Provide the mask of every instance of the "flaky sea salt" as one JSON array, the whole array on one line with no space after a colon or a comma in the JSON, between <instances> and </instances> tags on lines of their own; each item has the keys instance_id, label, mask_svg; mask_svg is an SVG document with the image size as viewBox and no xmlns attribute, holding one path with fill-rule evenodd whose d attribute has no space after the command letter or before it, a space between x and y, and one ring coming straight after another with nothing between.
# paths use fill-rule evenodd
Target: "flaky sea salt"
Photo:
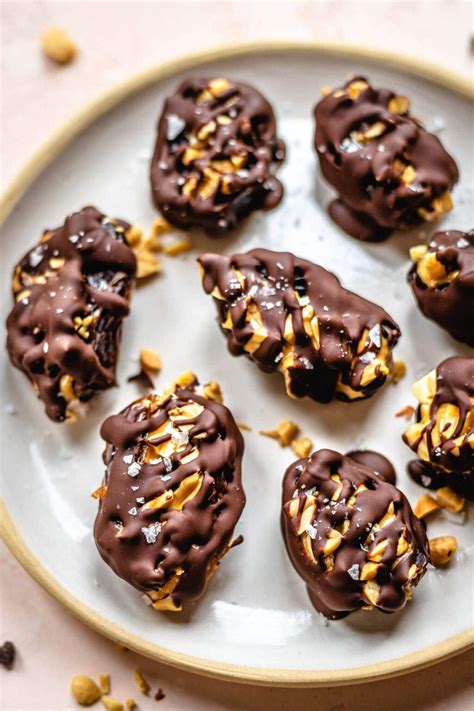
<instances>
[{"instance_id":1,"label":"flaky sea salt","mask_svg":"<svg viewBox=\"0 0 474 711\"><path fill-rule=\"evenodd\" d=\"M370 330L368 335L371 342L378 348L382 347L381 346L381 328L380 324L375 324Z\"/></svg>"},{"instance_id":2,"label":"flaky sea salt","mask_svg":"<svg viewBox=\"0 0 474 711\"><path fill-rule=\"evenodd\" d=\"M160 532L162 527L162 524L158 522L154 522L147 527L142 527L141 530L148 544L152 544L155 543Z\"/></svg>"},{"instance_id":3,"label":"flaky sea salt","mask_svg":"<svg viewBox=\"0 0 474 711\"><path fill-rule=\"evenodd\" d=\"M171 439L174 444L178 446L183 446L187 445L189 441L189 437L188 432L174 429L171 432Z\"/></svg>"},{"instance_id":4,"label":"flaky sea salt","mask_svg":"<svg viewBox=\"0 0 474 711\"><path fill-rule=\"evenodd\" d=\"M136 516L138 512L136 507L132 507L128 512L128 514L135 516Z\"/></svg>"},{"instance_id":5,"label":"flaky sea salt","mask_svg":"<svg viewBox=\"0 0 474 711\"><path fill-rule=\"evenodd\" d=\"M359 574L360 570L359 565L355 563L347 571L350 576L353 580L359 580Z\"/></svg>"},{"instance_id":6,"label":"flaky sea salt","mask_svg":"<svg viewBox=\"0 0 474 711\"><path fill-rule=\"evenodd\" d=\"M133 454L123 455L123 462L127 464L131 464L133 460Z\"/></svg>"},{"instance_id":7,"label":"flaky sea salt","mask_svg":"<svg viewBox=\"0 0 474 711\"><path fill-rule=\"evenodd\" d=\"M135 462L131 464L130 465L127 470L127 474L132 477L136 477L139 473L141 469L141 465L139 463Z\"/></svg>"},{"instance_id":8,"label":"flaky sea salt","mask_svg":"<svg viewBox=\"0 0 474 711\"><path fill-rule=\"evenodd\" d=\"M178 137L185 127L186 125L185 121L179 116L175 114L168 114L166 118L167 118L167 140L172 141Z\"/></svg>"}]
</instances>

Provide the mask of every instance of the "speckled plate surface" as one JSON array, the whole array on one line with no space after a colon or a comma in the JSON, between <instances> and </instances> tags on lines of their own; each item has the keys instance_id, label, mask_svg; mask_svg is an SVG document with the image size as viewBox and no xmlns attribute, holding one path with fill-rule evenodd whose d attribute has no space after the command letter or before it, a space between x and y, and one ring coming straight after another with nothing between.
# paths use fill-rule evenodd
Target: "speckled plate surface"
<instances>
[{"instance_id":1,"label":"speckled plate surface","mask_svg":"<svg viewBox=\"0 0 474 711\"><path fill-rule=\"evenodd\" d=\"M318 447L331 447L344 452L359 446L381 450L396 464L399 485L413 503L423 491L409 480L404 469L411 454L399 437L407 423L393 414L412 401L411 383L448 355L470 352L418 313L405 279L409 264L407 248L429 237L427 228L394 237L380 245L361 244L343 234L328 220L324 208L331 194L320 178L312 148L312 109L322 85L336 86L351 72L367 75L376 85L386 85L411 98L414 113L437 131L461 168L461 179L453 194L456 206L442 227L464 229L472 227L472 144L469 140L472 107L463 84L424 67L367 52L335 48L284 46L219 52L150 71L98 101L49 142L13 185L4 204L13 208L3 228L1 244L2 323L10 306L10 272L15 262L37 239L44 228L59 225L67 213L92 203L105 212L147 227L155 215L150 199L148 173L156 123L164 98L186 74L223 75L253 83L273 104L288 153L279 175L287 190L281 205L272 212L252 217L239 232L217 241L194 233L195 251L174 259L164 258L164 275L135 290L131 316L125 324L118 387L90 405L87 417L74 425L57 425L47 420L25 377L11 366L3 350L1 354L1 410L3 497L2 532L10 548L39 581L83 620L105 634L156 659L207 674L262 683L311 685L350 682L406 671L430 663L468 647L472 620L472 523L440 515L430 523L429 535L452 534L459 539L459 551L448 571L429 569L405 611L390 616L362 612L328 625L311 607L303 584L286 558L279 526L281 478L293 455L257 433L284 418L294 419ZM235 533L243 533L246 542L228 554L201 600L181 615L156 613L144 604L139 593L115 576L99 557L91 533L97 505L90 495L102 478L100 423L142 392L126 378L137 370L136 353L146 345L162 353L164 367L157 384L161 387L185 369L192 368L202 380L218 379L234 416L254 429L245 435L244 480L248 502ZM401 325L403 336L394 354L408 363L408 376L397 385L387 384L377 396L363 403L319 405L310 401L292 401L285 395L282 377L265 375L246 359L230 357L216 325L213 303L202 291L195 258L202 250L244 251L257 246L293 251L334 271L346 286L383 306Z\"/></svg>"}]
</instances>

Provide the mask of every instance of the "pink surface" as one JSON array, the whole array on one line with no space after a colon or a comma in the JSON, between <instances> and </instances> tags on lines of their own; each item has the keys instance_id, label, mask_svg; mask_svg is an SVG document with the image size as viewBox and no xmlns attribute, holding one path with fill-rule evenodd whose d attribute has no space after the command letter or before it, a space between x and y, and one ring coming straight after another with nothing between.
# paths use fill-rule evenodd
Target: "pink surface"
<instances>
[{"instance_id":1,"label":"pink surface","mask_svg":"<svg viewBox=\"0 0 474 711\"><path fill-rule=\"evenodd\" d=\"M1 124L2 156L1 188L8 183L49 134L88 101L113 84L146 67L197 50L228 43L266 39L291 39L350 42L404 52L468 75L473 66L468 42L472 31L472 4L464 1L428 2L226 2L50 2L2 2L2 95ZM342 711L352 709L467 709L473 692L469 684L474 654L468 653L434 667L405 677L366 685L323 690L283 690L249 687L209 680L161 666L130 653L123 653L74 619L31 580L2 545L0 549L2 639L12 639L20 650L14 671L0 670L2 709L78 709L68 692L69 680L75 672L96 675L101 672L111 673L114 693L120 699L133 696L143 709L285 709ZM39 48L40 29L54 24L68 30L82 50L76 61L68 67L56 67L42 57ZM155 688L162 687L167 697L159 703L140 695L132 683L131 670L140 665Z\"/></svg>"}]
</instances>

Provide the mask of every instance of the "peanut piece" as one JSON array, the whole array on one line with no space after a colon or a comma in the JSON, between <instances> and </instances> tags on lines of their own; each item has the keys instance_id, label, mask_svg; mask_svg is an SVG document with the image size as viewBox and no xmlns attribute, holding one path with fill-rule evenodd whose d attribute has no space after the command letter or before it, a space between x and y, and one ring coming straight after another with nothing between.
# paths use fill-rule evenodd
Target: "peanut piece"
<instances>
[{"instance_id":1,"label":"peanut piece","mask_svg":"<svg viewBox=\"0 0 474 711\"><path fill-rule=\"evenodd\" d=\"M308 437L304 436L291 442L291 447L295 454L300 458L304 458L308 457L312 450L313 444L311 440Z\"/></svg>"},{"instance_id":2,"label":"peanut piece","mask_svg":"<svg viewBox=\"0 0 474 711\"><path fill-rule=\"evenodd\" d=\"M123 711L124 708L122 703L118 699L108 696L103 696L101 700L105 708L109 711Z\"/></svg>"},{"instance_id":3,"label":"peanut piece","mask_svg":"<svg viewBox=\"0 0 474 711\"><path fill-rule=\"evenodd\" d=\"M158 372L162 369L162 364L161 359L158 353L152 349L145 348L140 350L140 363L142 368L150 370L154 372Z\"/></svg>"},{"instance_id":4,"label":"peanut piece","mask_svg":"<svg viewBox=\"0 0 474 711\"><path fill-rule=\"evenodd\" d=\"M143 694L147 695L151 688L149 684L144 677L140 670L138 668L134 670L133 675L134 681L137 687Z\"/></svg>"},{"instance_id":5,"label":"peanut piece","mask_svg":"<svg viewBox=\"0 0 474 711\"><path fill-rule=\"evenodd\" d=\"M457 549L457 541L455 537L451 536L441 536L429 540L431 562L437 567L443 566L448 564Z\"/></svg>"},{"instance_id":6,"label":"peanut piece","mask_svg":"<svg viewBox=\"0 0 474 711\"><path fill-rule=\"evenodd\" d=\"M165 255L170 256L176 256L183 253L193 250L193 245L190 239L185 238L178 241L172 243L163 247L163 251Z\"/></svg>"},{"instance_id":7,"label":"peanut piece","mask_svg":"<svg viewBox=\"0 0 474 711\"><path fill-rule=\"evenodd\" d=\"M43 31L41 38L41 44L44 54L53 61L59 64L68 64L74 57L78 50L77 46L69 35L62 29L55 27L51 27Z\"/></svg>"},{"instance_id":8,"label":"peanut piece","mask_svg":"<svg viewBox=\"0 0 474 711\"><path fill-rule=\"evenodd\" d=\"M442 487L436 491L436 500L440 506L454 513L460 513L464 509L465 503L465 499L456 493L448 487Z\"/></svg>"},{"instance_id":9,"label":"peanut piece","mask_svg":"<svg viewBox=\"0 0 474 711\"><path fill-rule=\"evenodd\" d=\"M422 519L426 517L432 513L439 510L440 506L438 502L432 497L427 494L421 496L417 502L413 510L415 514L418 518Z\"/></svg>"},{"instance_id":10,"label":"peanut piece","mask_svg":"<svg viewBox=\"0 0 474 711\"><path fill-rule=\"evenodd\" d=\"M99 683L102 694L106 695L110 693L110 675L108 674L103 673L99 674Z\"/></svg>"},{"instance_id":11,"label":"peanut piece","mask_svg":"<svg viewBox=\"0 0 474 711\"><path fill-rule=\"evenodd\" d=\"M90 706L100 699L101 695L101 692L97 684L88 676L79 674L74 676L71 681L71 692L78 703L83 706Z\"/></svg>"},{"instance_id":12,"label":"peanut piece","mask_svg":"<svg viewBox=\"0 0 474 711\"><path fill-rule=\"evenodd\" d=\"M296 437L299 432L299 427L293 422L289 420L282 420L275 430L267 431L260 431L260 434L277 440L281 447L285 447L291 444L291 443Z\"/></svg>"}]
</instances>

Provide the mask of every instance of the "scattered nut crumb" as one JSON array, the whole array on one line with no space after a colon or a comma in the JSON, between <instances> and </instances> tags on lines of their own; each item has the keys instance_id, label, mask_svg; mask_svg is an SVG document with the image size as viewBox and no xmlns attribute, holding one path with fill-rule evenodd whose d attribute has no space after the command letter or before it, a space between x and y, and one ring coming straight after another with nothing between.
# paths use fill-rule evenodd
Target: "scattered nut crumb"
<instances>
[{"instance_id":1,"label":"scattered nut crumb","mask_svg":"<svg viewBox=\"0 0 474 711\"><path fill-rule=\"evenodd\" d=\"M71 692L78 703L83 706L89 706L93 704L101 698L101 692L98 686L93 679L85 675L80 674L74 676L71 681Z\"/></svg>"},{"instance_id":2,"label":"scattered nut crumb","mask_svg":"<svg viewBox=\"0 0 474 711\"><path fill-rule=\"evenodd\" d=\"M78 51L77 46L69 35L62 29L55 27L51 27L43 30L41 37L41 44L44 54L53 61L59 64L67 64L74 58Z\"/></svg>"},{"instance_id":3,"label":"scattered nut crumb","mask_svg":"<svg viewBox=\"0 0 474 711\"><path fill-rule=\"evenodd\" d=\"M457 549L457 541L455 537L451 536L441 536L429 540L430 554L432 564L438 567L447 565L456 551Z\"/></svg>"},{"instance_id":4,"label":"scattered nut crumb","mask_svg":"<svg viewBox=\"0 0 474 711\"><path fill-rule=\"evenodd\" d=\"M193 250L193 244L189 238L184 238L178 241L174 241L168 244L163 246L163 251L165 255L170 256L176 256L183 253Z\"/></svg>"},{"instance_id":5,"label":"scattered nut crumb","mask_svg":"<svg viewBox=\"0 0 474 711\"><path fill-rule=\"evenodd\" d=\"M137 225L133 225L126 233L126 239L128 244L131 248L138 246L142 242L143 238L143 231L141 227Z\"/></svg>"},{"instance_id":6,"label":"scattered nut crumb","mask_svg":"<svg viewBox=\"0 0 474 711\"><path fill-rule=\"evenodd\" d=\"M291 442L295 439L299 432L299 427L293 422L289 420L282 420L275 430L267 431L260 431L260 434L277 440L282 448L291 444Z\"/></svg>"},{"instance_id":7,"label":"scattered nut crumb","mask_svg":"<svg viewBox=\"0 0 474 711\"><path fill-rule=\"evenodd\" d=\"M405 361L401 360L393 361L392 371L391 372L391 376L393 384L398 383L406 374L407 369Z\"/></svg>"},{"instance_id":8,"label":"scattered nut crumb","mask_svg":"<svg viewBox=\"0 0 474 711\"><path fill-rule=\"evenodd\" d=\"M99 684L102 694L106 695L110 693L110 675L108 674L103 673L99 674Z\"/></svg>"},{"instance_id":9,"label":"scattered nut crumb","mask_svg":"<svg viewBox=\"0 0 474 711\"><path fill-rule=\"evenodd\" d=\"M144 370L150 370L154 372L159 372L162 367L162 363L160 355L152 349L145 348L140 350L140 361L141 365Z\"/></svg>"},{"instance_id":10,"label":"scattered nut crumb","mask_svg":"<svg viewBox=\"0 0 474 711\"><path fill-rule=\"evenodd\" d=\"M136 276L138 280L144 279L153 275L160 273L162 268L158 259L149 250L142 249L136 254L137 260L137 269Z\"/></svg>"},{"instance_id":11,"label":"scattered nut crumb","mask_svg":"<svg viewBox=\"0 0 474 711\"><path fill-rule=\"evenodd\" d=\"M331 93L332 89L328 86L323 86L320 88L320 92L323 97L326 96L327 96Z\"/></svg>"},{"instance_id":12,"label":"scattered nut crumb","mask_svg":"<svg viewBox=\"0 0 474 711\"><path fill-rule=\"evenodd\" d=\"M203 392L205 397L214 401L221 404L223 403L223 396L222 391L219 384L215 381L211 381L203 386Z\"/></svg>"},{"instance_id":13,"label":"scattered nut crumb","mask_svg":"<svg viewBox=\"0 0 474 711\"><path fill-rule=\"evenodd\" d=\"M14 644L10 641L6 641L0 648L0 664L8 669L12 668L15 660L16 654L16 649Z\"/></svg>"},{"instance_id":14,"label":"scattered nut crumb","mask_svg":"<svg viewBox=\"0 0 474 711\"><path fill-rule=\"evenodd\" d=\"M123 711L124 707L122 703L117 699L109 696L103 696L101 699L102 702L107 711Z\"/></svg>"},{"instance_id":15,"label":"scattered nut crumb","mask_svg":"<svg viewBox=\"0 0 474 711\"><path fill-rule=\"evenodd\" d=\"M147 695L151 688L149 684L144 677L140 670L138 668L133 671L133 677L136 685L140 692Z\"/></svg>"},{"instance_id":16,"label":"scattered nut crumb","mask_svg":"<svg viewBox=\"0 0 474 711\"><path fill-rule=\"evenodd\" d=\"M154 696L155 700L159 701L165 698L165 695L161 688L159 688Z\"/></svg>"},{"instance_id":17,"label":"scattered nut crumb","mask_svg":"<svg viewBox=\"0 0 474 711\"><path fill-rule=\"evenodd\" d=\"M416 412L415 408L410 405L407 405L395 413L396 418L397 417L403 417L408 420L412 418Z\"/></svg>"},{"instance_id":18,"label":"scattered nut crumb","mask_svg":"<svg viewBox=\"0 0 474 711\"><path fill-rule=\"evenodd\" d=\"M440 510L440 506L434 498L427 494L420 497L415 506L413 510L415 514L418 518L422 519L434 512Z\"/></svg>"},{"instance_id":19,"label":"scattered nut crumb","mask_svg":"<svg viewBox=\"0 0 474 711\"><path fill-rule=\"evenodd\" d=\"M137 705L134 699L132 698L128 698L127 700L126 698L125 704L127 711L134 711L137 707Z\"/></svg>"},{"instance_id":20,"label":"scattered nut crumb","mask_svg":"<svg viewBox=\"0 0 474 711\"><path fill-rule=\"evenodd\" d=\"M465 503L465 499L456 493L448 487L441 487L436 492L436 500L440 506L454 513L459 513L464 509Z\"/></svg>"},{"instance_id":21,"label":"scattered nut crumb","mask_svg":"<svg viewBox=\"0 0 474 711\"><path fill-rule=\"evenodd\" d=\"M151 230L150 234L154 236L159 236L162 234L172 231L173 227L166 219L161 216L154 219L151 226Z\"/></svg>"},{"instance_id":22,"label":"scattered nut crumb","mask_svg":"<svg viewBox=\"0 0 474 711\"><path fill-rule=\"evenodd\" d=\"M302 438L296 439L291 442L291 447L294 453L300 458L305 458L309 456L313 447L313 443L308 437L304 436Z\"/></svg>"},{"instance_id":23,"label":"scattered nut crumb","mask_svg":"<svg viewBox=\"0 0 474 711\"><path fill-rule=\"evenodd\" d=\"M244 431L248 431L251 432L252 430L253 429L249 426L241 422L238 422L236 423L240 430Z\"/></svg>"}]
</instances>

